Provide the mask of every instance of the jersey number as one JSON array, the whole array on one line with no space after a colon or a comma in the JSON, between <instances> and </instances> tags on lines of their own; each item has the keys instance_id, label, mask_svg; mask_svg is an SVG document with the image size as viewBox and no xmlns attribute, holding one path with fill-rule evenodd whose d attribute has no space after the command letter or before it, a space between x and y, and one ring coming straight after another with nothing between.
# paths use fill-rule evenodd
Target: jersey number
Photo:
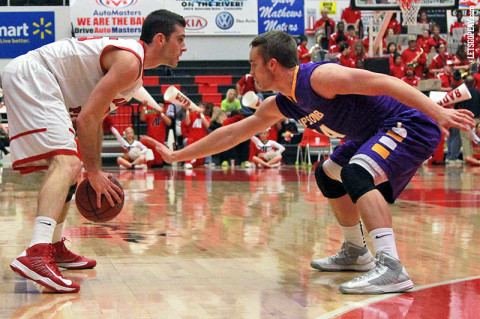
<instances>
[{"instance_id":1,"label":"jersey number","mask_svg":"<svg viewBox=\"0 0 480 319\"><path fill-rule=\"evenodd\" d=\"M346 136L343 134L341 134L332 130L323 124L319 126L323 134L330 138L343 138Z\"/></svg>"}]
</instances>

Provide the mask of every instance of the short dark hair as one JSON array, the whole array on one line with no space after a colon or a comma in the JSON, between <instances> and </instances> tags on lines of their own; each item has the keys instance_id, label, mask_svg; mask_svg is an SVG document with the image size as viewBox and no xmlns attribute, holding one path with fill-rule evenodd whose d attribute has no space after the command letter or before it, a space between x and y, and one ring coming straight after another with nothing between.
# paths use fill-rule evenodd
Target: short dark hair
<instances>
[{"instance_id":1,"label":"short dark hair","mask_svg":"<svg viewBox=\"0 0 480 319\"><path fill-rule=\"evenodd\" d=\"M303 34L298 37L298 38L300 42L300 43L304 41L308 41L308 37L307 39L306 35Z\"/></svg>"},{"instance_id":2,"label":"short dark hair","mask_svg":"<svg viewBox=\"0 0 480 319\"><path fill-rule=\"evenodd\" d=\"M341 42L342 41L347 41L347 39L343 34L339 34L337 37L336 42L337 44Z\"/></svg>"},{"instance_id":3,"label":"short dark hair","mask_svg":"<svg viewBox=\"0 0 480 319\"><path fill-rule=\"evenodd\" d=\"M166 38L168 42L170 36L175 30L176 25L186 26L186 22L184 18L177 14L167 10L162 9L151 12L146 18L142 26L142 30L140 40L148 44L150 43L155 35L161 32Z\"/></svg>"},{"instance_id":4,"label":"short dark hair","mask_svg":"<svg viewBox=\"0 0 480 319\"><path fill-rule=\"evenodd\" d=\"M344 43L344 44L340 46L340 52L343 52L344 50L349 48L350 46L348 43Z\"/></svg>"},{"instance_id":5,"label":"short dark hair","mask_svg":"<svg viewBox=\"0 0 480 319\"><path fill-rule=\"evenodd\" d=\"M291 68L296 66L299 64L298 57L297 46L295 41L292 36L282 31L274 30L261 34L254 38L250 44L253 47L258 47L260 56L261 56L265 63L274 57L281 65L287 68Z\"/></svg>"},{"instance_id":6,"label":"short dark hair","mask_svg":"<svg viewBox=\"0 0 480 319\"><path fill-rule=\"evenodd\" d=\"M353 25L348 25L347 27L347 31L351 30L355 30L355 26Z\"/></svg>"}]
</instances>

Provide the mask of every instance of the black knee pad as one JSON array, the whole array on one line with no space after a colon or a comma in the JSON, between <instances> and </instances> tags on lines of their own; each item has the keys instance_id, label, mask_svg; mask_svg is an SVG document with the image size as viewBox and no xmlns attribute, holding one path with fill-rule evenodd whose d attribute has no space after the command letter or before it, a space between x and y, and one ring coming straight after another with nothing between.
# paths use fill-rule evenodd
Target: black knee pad
<instances>
[{"instance_id":1,"label":"black knee pad","mask_svg":"<svg viewBox=\"0 0 480 319\"><path fill-rule=\"evenodd\" d=\"M70 185L69 191L67 195L66 202L64 203L68 203L72 198L76 191L77 187L77 183L75 184L71 186Z\"/></svg>"},{"instance_id":2,"label":"black knee pad","mask_svg":"<svg viewBox=\"0 0 480 319\"><path fill-rule=\"evenodd\" d=\"M354 204L358 199L366 193L376 188L374 182L372 175L365 169L361 166L357 164L347 164L342 168L341 173L341 178L345 189L351 198Z\"/></svg>"},{"instance_id":3,"label":"black knee pad","mask_svg":"<svg viewBox=\"0 0 480 319\"><path fill-rule=\"evenodd\" d=\"M325 172L321 163L315 168L315 178L318 186L322 193L326 198L330 198L332 199L341 197L347 194L347 193L342 183L329 177Z\"/></svg>"}]
</instances>

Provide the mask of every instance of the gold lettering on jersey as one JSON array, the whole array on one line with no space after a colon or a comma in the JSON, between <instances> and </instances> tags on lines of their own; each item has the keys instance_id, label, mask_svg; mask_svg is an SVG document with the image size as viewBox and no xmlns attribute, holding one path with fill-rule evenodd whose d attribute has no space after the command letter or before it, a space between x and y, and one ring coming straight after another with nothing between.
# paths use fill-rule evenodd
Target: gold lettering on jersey
<instances>
[{"instance_id":1,"label":"gold lettering on jersey","mask_svg":"<svg viewBox=\"0 0 480 319\"><path fill-rule=\"evenodd\" d=\"M323 134L330 138L344 138L345 136L345 134L342 134L335 131L329 128L323 124L319 126Z\"/></svg>"},{"instance_id":2,"label":"gold lettering on jersey","mask_svg":"<svg viewBox=\"0 0 480 319\"><path fill-rule=\"evenodd\" d=\"M316 110L314 111L308 115L299 119L299 123L305 127L307 127L316 123L321 120L324 116L325 115L317 110Z\"/></svg>"}]
</instances>

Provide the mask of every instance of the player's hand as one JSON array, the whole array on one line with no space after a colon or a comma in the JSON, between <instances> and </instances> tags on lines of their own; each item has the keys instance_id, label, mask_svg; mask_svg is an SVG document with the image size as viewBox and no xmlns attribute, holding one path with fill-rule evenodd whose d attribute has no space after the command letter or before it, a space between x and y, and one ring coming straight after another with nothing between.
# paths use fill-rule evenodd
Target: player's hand
<instances>
[{"instance_id":1,"label":"player's hand","mask_svg":"<svg viewBox=\"0 0 480 319\"><path fill-rule=\"evenodd\" d=\"M164 161L168 163L172 163L174 161L172 157L172 155L173 151L168 148L168 147L154 139L148 136L142 136L141 139L146 141L148 145L149 144L155 146L155 150L160 153Z\"/></svg>"},{"instance_id":2,"label":"player's hand","mask_svg":"<svg viewBox=\"0 0 480 319\"><path fill-rule=\"evenodd\" d=\"M111 178L113 174L100 171L97 173L93 173L89 172L88 177L89 182L96 192L97 196L97 207L101 207L101 196L104 195L112 207L115 206L115 203L120 203L121 201L119 194L122 194L122 189L115 184L110 180L110 176Z\"/></svg>"},{"instance_id":3,"label":"player's hand","mask_svg":"<svg viewBox=\"0 0 480 319\"><path fill-rule=\"evenodd\" d=\"M445 136L449 137L449 132L448 130L451 126L468 132L471 128L475 126L475 122L473 118L474 114L470 111L465 109L443 109L443 112L437 114L437 121L442 131Z\"/></svg>"}]
</instances>

